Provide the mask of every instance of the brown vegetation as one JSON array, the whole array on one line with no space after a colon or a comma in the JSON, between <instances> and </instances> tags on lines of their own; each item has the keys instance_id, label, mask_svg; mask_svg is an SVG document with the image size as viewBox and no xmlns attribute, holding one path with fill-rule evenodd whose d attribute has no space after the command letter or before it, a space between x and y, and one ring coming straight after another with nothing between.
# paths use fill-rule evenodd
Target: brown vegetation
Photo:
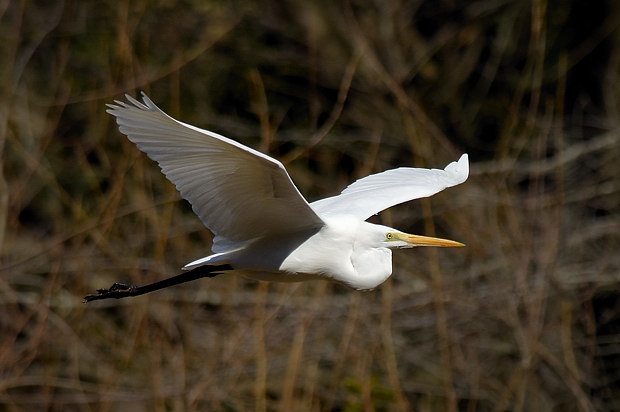
<instances>
[{"instance_id":1,"label":"brown vegetation","mask_svg":"<svg viewBox=\"0 0 620 412\"><path fill-rule=\"evenodd\" d=\"M274 1L42 1L0 1L0 410L118 410L445 411L620 410L620 89L619 8L615 2L485 1ZM82 296L115 281L146 283L175 274L183 264L209 253L210 235L157 168L118 132L104 105L126 92L146 91L162 108L183 121L213 130L282 159L302 192L311 200L334 194L358 176L398 166L441 167L468 151L473 168L469 181L427 200L400 205L377 218L408 232L452 238L468 244L463 250L407 250L395 252L393 278L374 292L360 293L327 283L263 284L223 275L133 299L83 305Z\"/></svg>"}]
</instances>

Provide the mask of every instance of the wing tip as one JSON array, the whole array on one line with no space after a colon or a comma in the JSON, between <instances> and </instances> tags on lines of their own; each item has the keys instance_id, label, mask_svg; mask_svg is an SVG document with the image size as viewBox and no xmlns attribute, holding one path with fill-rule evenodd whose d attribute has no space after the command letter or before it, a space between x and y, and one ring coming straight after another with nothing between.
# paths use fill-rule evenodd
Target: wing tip
<instances>
[{"instance_id":1,"label":"wing tip","mask_svg":"<svg viewBox=\"0 0 620 412\"><path fill-rule=\"evenodd\" d=\"M160 108L150 99L144 91L141 91L140 94L143 102L141 102L136 98L135 98L128 93L124 94L126 101L118 100L114 100L114 102L106 105L108 108L106 112L113 115L117 115L120 110L129 109L137 109L145 111L149 111L162 112Z\"/></svg>"},{"instance_id":2,"label":"wing tip","mask_svg":"<svg viewBox=\"0 0 620 412\"><path fill-rule=\"evenodd\" d=\"M457 161L453 162L446 166L444 170L450 174L454 179L455 184L460 184L466 181L469 176L469 158L467 153L463 153Z\"/></svg>"},{"instance_id":3,"label":"wing tip","mask_svg":"<svg viewBox=\"0 0 620 412\"><path fill-rule=\"evenodd\" d=\"M140 91L142 92L140 94L144 103L145 107L153 111L161 111L161 110L147 95L144 91Z\"/></svg>"}]
</instances>

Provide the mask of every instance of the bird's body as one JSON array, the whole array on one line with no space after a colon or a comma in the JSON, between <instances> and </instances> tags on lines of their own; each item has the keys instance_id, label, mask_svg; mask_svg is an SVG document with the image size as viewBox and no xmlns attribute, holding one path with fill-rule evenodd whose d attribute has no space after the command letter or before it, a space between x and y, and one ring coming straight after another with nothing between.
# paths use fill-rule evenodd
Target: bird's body
<instances>
[{"instance_id":1,"label":"bird's body","mask_svg":"<svg viewBox=\"0 0 620 412\"><path fill-rule=\"evenodd\" d=\"M162 171L190 204L205 226L214 233L213 254L187 264L184 269L194 274L183 281L183 275L177 276L179 283L201 276L214 276L222 272L239 274L254 279L272 281L297 281L315 279L327 279L361 290L374 289L392 274L391 249L421 246L464 246L454 241L407 234L392 228L365 222L369 217L391 206L417 198L430 196L448 187L462 183L467 179L469 170L467 154L442 169L398 168L365 177L351 184L339 195L308 203L298 191L282 164L275 159L218 134L177 121L160 110L144 93L144 104L128 96L129 103L117 101L108 111L117 118L120 130L161 167ZM112 288L100 290L98 295L89 295L86 300L139 295L165 286L139 292L140 287L116 284Z\"/></svg>"},{"instance_id":2,"label":"bird's body","mask_svg":"<svg viewBox=\"0 0 620 412\"><path fill-rule=\"evenodd\" d=\"M392 273L391 254L386 241L386 245L378 248L376 242L370 242L369 234L374 234L375 240L382 241L387 233L394 230L387 227L353 219L349 216L344 215L336 219L328 219L320 229L289 234L285 236L279 235L275 238L268 236L256 240L245 247L226 253L212 255L186 265L184 269L191 269L206 264L227 264L236 269L232 271L245 277L258 280L288 282L316 279L329 279L359 290L366 290L374 288L385 281Z\"/></svg>"}]
</instances>

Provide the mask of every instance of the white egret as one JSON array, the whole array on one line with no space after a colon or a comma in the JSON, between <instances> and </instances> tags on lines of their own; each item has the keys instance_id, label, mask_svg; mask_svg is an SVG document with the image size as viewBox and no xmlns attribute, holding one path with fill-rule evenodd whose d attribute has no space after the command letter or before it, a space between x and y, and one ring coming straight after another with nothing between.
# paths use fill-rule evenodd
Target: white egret
<instances>
[{"instance_id":1,"label":"white egret","mask_svg":"<svg viewBox=\"0 0 620 412\"><path fill-rule=\"evenodd\" d=\"M391 206L415 199L430 196L444 189L465 182L469 173L467 153L444 169L398 168L367 176L351 184L339 195L308 203L300 193L279 161L218 134L175 120L160 109L143 93L144 104L126 94L128 102L116 101L106 110L116 118L120 131L160 166L161 170L190 204L202 222L214 235L211 255L188 263L180 275L144 286L116 283L108 289L100 289L97 294L86 296L85 301L139 295L179 283L226 273L238 274L254 279L272 281L297 281L313 279L327 279L360 290L374 289L392 274L391 249L424 246L456 247L464 244L450 240L407 234L389 227L365 222L368 218Z\"/></svg>"}]
</instances>

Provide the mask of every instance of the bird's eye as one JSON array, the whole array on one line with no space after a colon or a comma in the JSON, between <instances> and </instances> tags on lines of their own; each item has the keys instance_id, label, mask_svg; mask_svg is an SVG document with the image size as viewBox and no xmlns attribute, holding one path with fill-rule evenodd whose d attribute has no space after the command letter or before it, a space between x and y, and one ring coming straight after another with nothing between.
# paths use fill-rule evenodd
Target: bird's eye
<instances>
[{"instance_id":1,"label":"bird's eye","mask_svg":"<svg viewBox=\"0 0 620 412\"><path fill-rule=\"evenodd\" d=\"M391 233L387 233L386 235L386 239L388 240L392 240L393 238L393 234Z\"/></svg>"}]
</instances>

